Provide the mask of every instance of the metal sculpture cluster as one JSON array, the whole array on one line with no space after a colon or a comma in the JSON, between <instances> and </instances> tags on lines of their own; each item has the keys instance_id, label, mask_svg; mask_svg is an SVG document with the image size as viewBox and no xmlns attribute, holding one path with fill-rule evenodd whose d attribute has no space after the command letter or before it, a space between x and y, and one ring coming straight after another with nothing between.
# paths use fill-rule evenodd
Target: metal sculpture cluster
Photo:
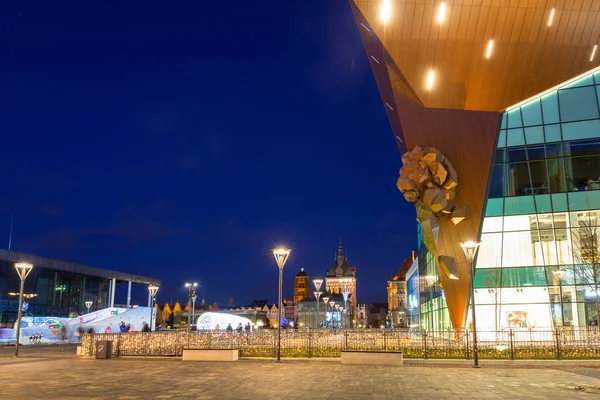
<instances>
[{"instance_id":1,"label":"metal sculpture cluster","mask_svg":"<svg viewBox=\"0 0 600 400\"><path fill-rule=\"evenodd\" d=\"M461 222L465 217L465 207L452 204L456 194L456 188L458 184L456 172L450 161L435 148L421 148L417 146L402 155L403 166L400 171L400 176L397 182L397 186L407 201L415 203L417 218L422 228L423 240L430 253L436 258L438 265L448 278L458 279L455 258L439 254L436 243L439 226L438 218L445 217L450 218L455 225Z\"/></svg>"}]
</instances>

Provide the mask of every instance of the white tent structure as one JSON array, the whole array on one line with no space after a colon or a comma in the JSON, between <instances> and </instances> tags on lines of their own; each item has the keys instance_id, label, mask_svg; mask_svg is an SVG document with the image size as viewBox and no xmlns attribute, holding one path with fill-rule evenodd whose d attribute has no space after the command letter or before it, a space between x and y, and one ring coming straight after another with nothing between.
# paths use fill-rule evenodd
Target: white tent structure
<instances>
[{"instance_id":1,"label":"white tent structure","mask_svg":"<svg viewBox=\"0 0 600 400\"><path fill-rule=\"evenodd\" d=\"M234 331L240 322L244 328L249 322L252 327L252 322L248 318L242 317L236 315L221 313L207 312L198 317L197 322L197 330L215 330L217 325L219 325L219 330L225 330L230 323Z\"/></svg>"}]
</instances>

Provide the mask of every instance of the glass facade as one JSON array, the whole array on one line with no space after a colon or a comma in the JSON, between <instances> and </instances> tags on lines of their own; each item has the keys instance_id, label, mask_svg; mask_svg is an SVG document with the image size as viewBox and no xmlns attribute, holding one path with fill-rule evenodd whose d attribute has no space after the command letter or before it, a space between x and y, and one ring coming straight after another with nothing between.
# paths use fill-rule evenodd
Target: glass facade
<instances>
[{"instance_id":1,"label":"glass facade","mask_svg":"<svg viewBox=\"0 0 600 400\"><path fill-rule=\"evenodd\" d=\"M45 316L70 317L88 312L84 301L93 300L91 311L107 307L109 279L62 271L53 270L41 267L35 267L25 281L23 315L28 316ZM18 302L18 295L20 287L20 281L12 262L0 260L0 328L12 328L17 318Z\"/></svg>"},{"instance_id":2,"label":"glass facade","mask_svg":"<svg viewBox=\"0 0 600 400\"><path fill-rule=\"evenodd\" d=\"M564 326L589 326L598 324L597 301L600 276L599 237L600 201L600 111L598 99L600 88L600 72L589 74L502 113L496 150L489 185L489 190L476 266L475 283L475 297L478 329L528 328ZM565 270L562 288L553 271Z\"/></svg>"}]
</instances>

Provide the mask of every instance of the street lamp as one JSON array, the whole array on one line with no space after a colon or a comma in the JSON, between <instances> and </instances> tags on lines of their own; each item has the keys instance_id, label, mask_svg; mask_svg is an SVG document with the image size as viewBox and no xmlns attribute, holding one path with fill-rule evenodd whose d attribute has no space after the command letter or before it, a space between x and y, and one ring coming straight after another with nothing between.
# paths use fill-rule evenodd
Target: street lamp
<instances>
[{"instance_id":1,"label":"street lamp","mask_svg":"<svg viewBox=\"0 0 600 400\"><path fill-rule=\"evenodd\" d=\"M33 269L33 265L26 263L15 263L15 267L20 279L20 285L19 300L17 322L16 339L15 356L18 356L19 350L19 344L21 323L22 305L24 288L24 284L25 280Z\"/></svg>"},{"instance_id":2,"label":"street lamp","mask_svg":"<svg viewBox=\"0 0 600 400\"><path fill-rule=\"evenodd\" d=\"M190 331L191 327L191 315L190 308L192 304L192 298L196 296L195 293L198 283L194 282L195 283L185 283L185 287L189 289L188 294L188 319L187 323L188 327L188 332Z\"/></svg>"},{"instance_id":3,"label":"street lamp","mask_svg":"<svg viewBox=\"0 0 600 400\"><path fill-rule=\"evenodd\" d=\"M436 281L437 281L437 277L433 275L426 275L425 278L428 284L429 289L430 293L430 312L431 328L432 333L434 329L433 312L433 287Z\"/></svg>"},{"instance_id":4,"label":"street lamp","mask_svg":"<svg viewBox=\"0 0 600 400\"><path fill-rule=\"evenodd\" d=\"M195 319L195 304L197 297L194 293L194 296L190 299L192 299L192 323L194 323Z\"/></svg>"},{"instance_id":5,"label":"street lamp","mask_svg":"<svg viewBox=\"0 0 600 400\"><path fill-rule=\"evenodd\" d=\"M350 292L346 290L348 288L345 288L345 289L342 293L344 301L344 309L347 310L348 308L347 303L349 296ZM346 319L344 324L347 329L347 319Z\"/></svg>"},{"instance_id":6,"label":"street lamp","mask_svg":"<svg viewBox=\"0 0 600 400\"><path fill-rule=\"evenodd\" d=\"M478 349L477 342L476 319L475 305L474 292L474 276L475 270L473 265L475 253L481 242L467 241L469 242L461 242L460 244L465 254L470 269L471 275L470 289L471 303L473 334L474 365L475 369L479 367L478 362Z\"/></svg>"},{"instance_id":7,"label":"street lamp","mask_svg":"<svg viewBox=\"0 0 600 400\"><path fill-rule=\"evenodd\" d=\"M278 299L278 305L277 309L278 315L277 327L278 331L278 341L277 362L280 362L281 346L281 331L282 309L282 272L291 251L291 249L282 248L273 249L273 254L276 260L278 266L279 272Z\"/></svg>"},{"instance_id":8,"label":"street lamp","mask_svg":"<svg viewBox=\"0 0 600 400\"><path fill-rule=\"evenodd\" d=\"M332 300L328 302L332 311L331 312L331 325L332 329L334 327L333 314L334 311L333 311L335 303L336 302Z\"/></svg>"},{"instance_id":9,"label":"street lamp","mask_svg":"<svg viewBox=\"0 0 600 400\"><path fill-rule=\"evenodd\" d=\"M321 291L315 291L313 293L316 299L316 320L315 329L319 328L318 327L318 323L319 317L318 319L319 307L319 300L322 293Z\"/></svg>"},{"instance_id":10,"label":"street lamp","mask_svg":"<svg viewBox=\"0 0 600 400\"><path fill-rule=\"evenodd\" d=\"M151 299L150 306L150 317L149 328L151 332L152 330L152 324L154 307L155 297L159 287L154 285L149 285L148 288Z\"/></svg>"},{"instance_id":11,"label":"street lamp","mask_svg":"<svg viewBox=\"0 0 600 400\"><path fill-rule=\"evenodd\" d=\"M560 303L561 315L562 327L566 326L565 325L564 312L563 299L562 286L562 282L566 273L566 271L562 269L558 269L553 271L552 272L554 276L559 283L559 289Z\"/></svg>"},{"instance_id":12,"label":"street lamp","mask_svg":"<svg viewBox=\"0 0 600 400\"><path fill-rule=\"evenodd\" d=\"M316 324L315 329L319 328L318 327L318 323L319 303L319 299L322 293L320 289L324 280L320 278L316 278L312 280L316 290L316 292L314 292L316 299Z\"/></svg>"},{"instance_id":13,"label":"street lamp","mask_svg":"<svg viewBox=\"0 0 600 400\"><path fill-rule=\"evenodd\" d=\"M90 313L90 309L93 303L93 301L89 300L87 301L85 301L85 306L87 307L87 311L88 315Z\"/></svg>"},{"instance_id":14,"label":"street lamp","mask_svg":"<svg viewBox=\"0 0 600 400\"><path fill-rule=\"evenodd\" d=\"M323 327L327 328L328 327L327 318L327 307L330 297L328 296L326 296L322 298L322 299L325 305L325 318L324 316L325 326Z\"/></svg>"}]
</instances>

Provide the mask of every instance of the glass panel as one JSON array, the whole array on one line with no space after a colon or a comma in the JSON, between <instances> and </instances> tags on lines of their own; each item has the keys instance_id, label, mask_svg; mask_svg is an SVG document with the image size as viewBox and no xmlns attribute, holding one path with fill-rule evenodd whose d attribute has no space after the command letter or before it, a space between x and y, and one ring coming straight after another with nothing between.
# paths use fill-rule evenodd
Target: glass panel
<instances>
[{"instance_id":1,"label":"glass panel","mask_svg":"<svg viewBox=\"0 0 600 400\"><path fill-rule=\"evenodd\" d=\"M508 161L511 162L526 161L527 159L525 148L526 147L513 147L515 148L511 148L507 149L508 157Z\"/></svg>"},{"instance_id":2,"label":"glass panel","mask_svg":"<svg viewBox=\"0 0 600 400\"><path fill-rule=\"evenodd\" d=\"M583 191L578 192L574 192L568 193L569 207L571 211L586 210L592 209L596 209L600 208L600 191Z\"/></svg>"},{"instance_id":3,"label":"glass panel","mask_svg":"<svg viewBox=\"0 0 600 400\"><path fill-rule=\"evenodd\" d=\"M561 143L549 143L551 144L546 144L546 154L548 158L558 157L562 156L562 147Z\"/></svg>"},{"instance_id":4,"label":"glass panel","mask_svg":"<svg viewBox=\"0 0 600 400\"><path fill-rule=\"evenodd\" d=\"M556 158L554 159L549 159L547 160L550 191L553 193L564 192L566 191L564 179L564 175L563 158Z\"/></svg>"},{"instance_id":5,"label":"glass panel","mask_svg":"<svg viewBox=\"0 0 600 400\"><path fill-rule=\"evenodd\" d=\"M542 105L544 124L559 123L558 105L556 91L553 92L548 94L542 97Z\"/></svg>"},{"instance_id":6,"label":"glass panel","mask_svg":"<svg viewBox=\"0 0 600 400\"><path fill-rule=\"evenodd\" d=\"M538 213L543 213L552 212L552 207L550 199L550 195L538 195L534 198L536 206L536 209Z\"/></svg>"},{"instance_id":7,"label":"glass panel","mask_svg":"<svg viewBox=\"0 0 600 400\"><path fill-rule=\"evenodd\" d=\"M513 163L507 164L507 170L505 178L506 184L506 196L519 196L529 194L525 191L530 191L531 185L530 183L529 172L526 161L519 163Z\"/></svg>"},{"instance_id":8,"label":"glass panel","mask_svg":"<svg viewBox=\"0 0 600 400\"><path fill-rule=\"evenodd\" d=\"M492 198L498 198L503 196L504 180L504 173L505 165L503 164L493 165L492 175L490 184L490 188L489 197Z\"/></svg>"},{"instance_id":9,"label":"glass panel","mask_svg":"<svg viewBox=\"0 0 600 400\"><path fill-rule=\"evenodd\" d=\"M566 194L562 193L562 194L551 194L553 210L556 212L559 211L567 211L568 209L567 198Z\"/></svg>"},{"instance_id":10,"label":"glass panel","mask_svg":"<svg viewBox=\"0 0 600 400\"><path fill-rule=\"evenodd\" d=\"M560 125L547 125L544 127L545 133L545 138L546 142L554 142L561 141L561 136Z\"/></svg>"},{"instance_id":11,"label":"glass panel","mask_svg":"<svg viewBox=\"0 0 600 400\"><path fill-rule=\"evenodd\" d=\"M507 147L514 146L520 146L525 144L523 132L523 128L519 128L517 129L509 129L507 133Z\"/></svg>"},{"instance_id":12,"label":"glass panel","mask_svg":"<svg viewBox=\"0 0 600 400\"><path fill-rule=\"evenodd\" d=\"M545 146L543 145L537 145L532 146L528 146L527 148L528 158L530 160L536 160L544 159L545 157Z\"/></svg>"},{"instance_id":13,"label":"glass panel","mask_svg":"<svg viewBox=\"0 0 600 400\"><path fill-rule=\"evenodd\" d=\"M478 289L485 288L494 288L501 287L501 280L502 268L488 268L486 269L478 269L475 271L474 282L474 287ZM479 261L476 267L479 268ZM481 304L478 301L477 305Z\"/></svg>"},{"instance_id":14,"label":"glass panel","mask_svg":"<svg viewBox=\"0 0 600 400\"><path fill-rule=\"evenodd\" d=\"M487 234L482 234L481 243L478 253L477 260L477 268L489 268L498 267L501 265L502 245L502 233L485 233Z\"/></svg>"},{"instance_id":15,"label":"glass panel","mask_svg":"<svg viewBox=\"0 0 600 400\"><path fill-rule=\"evenodd\" d=\"M541 125L542 123L541 108L539 99L536 99L522 106L521 107L522 116L523 120L523 126Z\"/></svg>"},{"instance_id":16,"label":"glass panel","mask_svg":"<svg viewBox=\"0 0 600 400\"><path fill-rule=\"evenodd\" d=\"M485 216L487 217L498 216L502 216L503 214L503 210L504 206L503 205L504 199L502 198L491 198L487 200Z\"/></svg>"},{"instance_id":17,"label":"glass panel","mask_svg":"<svg viewBox=\"0 0 600 400\"><path fill-rule=\"evenodd\" d=\"M568 141L568 140L585 139L589 138L600 137L600 120L591 120L589 121L584 121L561 124L562 128L563 140Z\"/></svg>"},{"instance_id":18,"label":"glass panel","mask_svg":"<svg viewBox=\"0 0 600 400\"><path fill-rule=\"evenodd\" d=\"M600 139L589 139L588 140L568 142L564 142L565 156L578 156L600 154Z\"/></svg>"},{"instance_id":19,"label":"glass panel","mask_svg":"<svg viewBox=\"0 0 600 400\"><path fill-rule=\"evenodd\" d=\"M503 222L503 218L501 217L485 217L484 220L482 230L483 233L494 232L501 232L502 230Z\"/></svg>"},{"instance_id":20,"label":"glass panel","mask_svg":"<svg viewBox=\"0 0 600 400\"><path fill-rule=\"evenodd\" d=\"M517 197L505 198L505 215L510 215L531 214L535 213L535 208L533 198L533 196L525 196L521 197Z\"/></svg>"},{"instance_id":21,"label":"glass panel","mask_svg":"<svg viewBox=\"0 0 600 400\"><path fill-rule=\"evenodd\" d=\"M501 121L501 129L506 129L507 127L507 118L508 114L507 112L503 112L502 114Z\"/></svg>"},{"instance_id":22,"label":"glass panel","mask_svg":"<svg viewBox=\"0 0 600 400\"><path fill-rule=\"evenodd\" d=\"M527 231L531 230L532 222L535 223L536 219L535 215L531 216L532 215L522 215L520 216L508 216L504 217L504 226L503 230L506 232L513 231Z\"/></svg>"},{"instance_id":23,"label":"glass panel","mask_svg":"<svg viewBox=\"0 0 600 400\"><path fill-rule=\"evenodd\" d=\"M502 267L506 267L529 266L534 265L532 238L530 231L525 231L523 232L505 232L503 236Z\"/></svg>"},{"instance_id":24,"label":"glass panel","mask_svg":"<svg viewBox=\"0 0 600 400\"><path fill-rule=\"evenodd\" d=\"M503 282L503 287L512 287L535 286L547 286L548 284L544 267L531 267L527 268L512 268L507 270L503 270L502 274Z\"/></svg>"},{"instance_id":25,"label":"glass panel","mask_svg":"<svg viewBox=\"0 0 600 400\"><path fill-rule=\"evenodd\" d=\"M593 86L583 87L573 89L559 90L560 117L562 122L578 121L581 120L598 118L599 116L596 98L596 93Z\"/></svg>"},{"instance_id":26,"label":"glass panel","mask_svg":"<svg viewBox=\"0 0 600 400\"><path fill-rule=\"evenodd\" d=\"M592 74L590 74L577 80L569 84L562 87L561 89L564 88L568 88L586 86L593 85L594 83Z\"/></svg>"},{"instance_id":27,"label":"glass panel","mask_svg":"<svg viewBox=\"0 0 600 400\"><path fill-rule=\"evenodd\" d=\"M525 195L536 194L542 194L549 193L548 180L546 168L546 161L530 161L529 164L531 176L531 189L525 189Z\"/></svg>"},{"instance_id":28,"label":"glass panel","mask_svg":"<svg viewBox=\"0 0 600 400\"><path fill-rule=\"evenodd\" d=\"M505 149L497 149L496 152L494 162L497 163L501 163L505 162Z\"/></svg>"},{"instance_id":29,"label":"glass panel","mask_svg":"<svg viewBox=\"0 0 600 400\"><path fill-rule=\"evenodd\" d=\"M571 190L576 191L600 190L600 177L598 176L600 169L600 155L594 156L565 158L567 178Z\"/></svg>"},{"instance_id":30,"label":"glass panel","mask_svg":"<svg viewBox=\"0 0 600 400\"><path fill-rule=\"evenodd\" d=\"M544 134L542 126L535 126L537 127L533 127L525 128L526 143L528 144L532 144L543 143L544 141Z\"/></svg>"},{"instance_id":31,"label":"glass panel","mask_svg":"<svg viewBox=\"0 0 600 400\"><path fill-rule=\"evenodd\" d=\"M513 128L522 127L521 114L519 107L514 109L508 112L508 129Z\"/></svg>"},{"instance_id":32,"label":"glass panel","mask_svg":"<svg viewBox=\"0 0 600 400\"><path fill-rule=\"evenodd\" d=\"M500 148L506 147L506 132L505 130L501 130L499 133L499 137L497 147Z\"/></svg>"}]
</instances>

